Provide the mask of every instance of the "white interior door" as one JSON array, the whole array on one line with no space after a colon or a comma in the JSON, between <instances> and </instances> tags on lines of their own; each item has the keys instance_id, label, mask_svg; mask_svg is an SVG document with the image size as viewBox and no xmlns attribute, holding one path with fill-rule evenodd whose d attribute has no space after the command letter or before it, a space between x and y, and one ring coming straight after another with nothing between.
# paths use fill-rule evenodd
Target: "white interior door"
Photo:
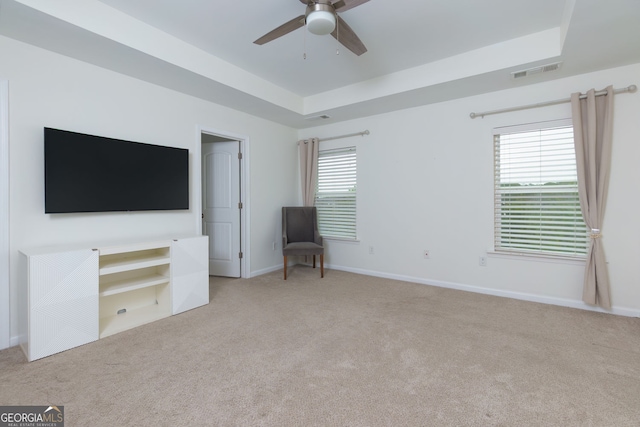
<instances>
[{"instance_id":1,"label":"white interior door","mask_svg":"<svg viewBox=\"0 0 640 427\"><path fill-rule=\"evenodd\" d=\"M203 233L209 236L209 274L215 276L240 277L241 261L240 230L240 141L223 141L225 142L202 143Z\"/></svg>"}]
</instances>

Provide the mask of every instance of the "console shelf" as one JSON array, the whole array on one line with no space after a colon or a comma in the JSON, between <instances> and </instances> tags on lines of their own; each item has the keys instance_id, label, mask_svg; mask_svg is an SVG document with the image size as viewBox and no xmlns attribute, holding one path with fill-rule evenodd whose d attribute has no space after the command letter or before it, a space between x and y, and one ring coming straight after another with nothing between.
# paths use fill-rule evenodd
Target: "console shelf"
<instances>
[{"instance_id":1,"label":"console shelf","mask_svg":"<svg viewBox=\"0 0 640 427\"><path fill-rule=\"evenodd\" d=\"M100 256L100 276L104 275L156 266L170 264L169 248L167 246L165 254L154 251L143 251L126 253L122 255L116 254Z\"/></svg>"},{"instance_id":2,"label":"console shelf","mask_svg":"<svg viewBox=\"0 0 640 427\"><path fill-rule=\"evenodd\" d=\"M171 299L169 286L171 271L171 240L152 244L116 247L100 249L99 262L100 266L99 288L100 338L171 315Z\"/></svg>"},{"instance_id":3,"label":"console shelf","mask_svg":"<svg viewBox=\"0 0 640 427\"><path fill-rule=\"evenodd\" d=\"M143 241L115 242L92 246L21 249L19 260L19 342L29 362L34 360L204 305L209 303L208 236L186 236L179 238L171 236L161 240Z\"/></svg>"},{"instance_id":4,"label":"console shelf","mask_svg":"<svg viewBox=\"0 0 640 427\"><path fill-rule=\"evenodd\" d=\"M169 316L171 313L165 306L164 308L158 304L154 304L126 313L113 315L106 317L100 319L100 339L132 328L132 324L138 326L158 320Z\"/></svg>"},{"instance_id":5,"label":"console shelf","mask_svg":"<svg viewBox=\"0 0 640 427\"><path fill-rule=\"evenodd\" d=\"M103 297L117 294L134 290L168 283L170 278L156 273L155 275L143 276L131 279L125 278L106 283L101 283L99 296Z\"/></svg>"}]
</instances>

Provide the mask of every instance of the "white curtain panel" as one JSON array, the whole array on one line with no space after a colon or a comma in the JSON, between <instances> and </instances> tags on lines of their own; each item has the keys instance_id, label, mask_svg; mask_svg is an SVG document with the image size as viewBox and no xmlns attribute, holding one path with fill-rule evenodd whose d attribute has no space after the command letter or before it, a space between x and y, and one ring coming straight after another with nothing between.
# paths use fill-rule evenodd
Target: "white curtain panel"
<instances>
[{"instance_id":1,"label":"white curtain panel","mask_svg":"<svg viewBox=\"0 0 640 427\"><path fill-rule=\"evenodd\" d=\"M319 138L312 138L307 140L302 140L298 142L298 146L300 161L300 169L302 197L303 206L314 206L317 178L318 157L319 145Z\"/></svg>"},{"instance_id":2,"label":"white curtain panel","mask_svg":"<svg viewBox=\"0 0 640 427\"><path fill-rule=\"evenodd\" d=\"M587 304L596 305L611 310L610 285L602 239L602 226L605 210L611 159L614 89L610 85L606 90L606 95L596 96L595 90L588 90L586 98L580 99L581 93L572 94L571 99L580 204L583 217L587 227L591 229L589 250L587 256L584 282L583 299Z\"/></svg>"}]
</instances>

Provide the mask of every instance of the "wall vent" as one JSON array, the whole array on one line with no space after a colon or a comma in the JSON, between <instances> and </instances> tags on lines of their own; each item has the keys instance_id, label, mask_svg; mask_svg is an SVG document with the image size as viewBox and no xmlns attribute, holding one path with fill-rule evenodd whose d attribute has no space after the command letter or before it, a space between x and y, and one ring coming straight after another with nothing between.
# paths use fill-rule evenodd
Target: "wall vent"
<instances>
[{"instance_id":1,"label":"wall vent","mask_svg":"<svg viewBox=\"0 0 640 427\"><path fill-rule=\"evenodd\" d=\"M560 69L562 62L556 62L558 63L553 63L545 65L524 70L513 72L511 74L514 79L522 78L537 74L539 74L554 71Z\"/></svg>"},{"instance_id":2,"label":"wall vent","mask_svg":"<svg viewBox=\"0 0 640 427\"><path fill-rule=\"evenodd\" d=\"M325 120L330 118L331 116L324 114L322 115L316 116L312 116L305 119L309 121L321 120Z\"/></svg>"}]
</instances>

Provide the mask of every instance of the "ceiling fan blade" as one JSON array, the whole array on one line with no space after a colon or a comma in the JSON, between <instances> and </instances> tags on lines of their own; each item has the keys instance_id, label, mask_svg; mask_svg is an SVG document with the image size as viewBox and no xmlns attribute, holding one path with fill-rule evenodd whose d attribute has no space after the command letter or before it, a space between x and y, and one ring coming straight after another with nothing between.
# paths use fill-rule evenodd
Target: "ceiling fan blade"
<instances>
[{"instance_id":1,"label":"ceiling fan blade","mask_svg":"<svg viewBox=\"0 0 640 427\"><path fill-rule=\"evenodd\" d=\"M335 38L342 44L351 51L358 56L362 55L363 53L367 52L367 49L362 42L348 24L338 15L336 20L338 20L336 29L330 34Z\"/></svg>"},{"instance_id":2,"label":"ceiling fan blade","mask_svg":"<svg viewBox=\"0 0 640 427\"><path fill-rule=\"evenodd\" d=\"M335 7L336 12L343 12L358 6L365 3L369 1L370 0L340 0L338 1L333 3L334 9Z\"/></svg>"},{"instance_id":3,"label":"ceiling fan blade","mask_svg":"<svg viewBox=\"0 0 640 427\"><path fill-rule=\"evenodd\" d=\"M276 39L293 31L303 26L305 22L305 15L300 15L271 31L253 42L256 44L261 45Z\"/></svg>"}]
</instances>

